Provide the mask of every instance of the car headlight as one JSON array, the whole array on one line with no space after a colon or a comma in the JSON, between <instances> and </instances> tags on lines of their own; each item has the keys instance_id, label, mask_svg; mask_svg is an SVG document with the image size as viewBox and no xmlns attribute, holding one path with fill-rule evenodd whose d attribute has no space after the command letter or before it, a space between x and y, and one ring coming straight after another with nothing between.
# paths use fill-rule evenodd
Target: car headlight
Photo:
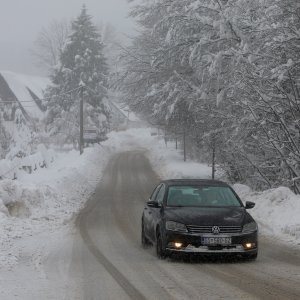
<instances>
[{"instance_id":1,"label":"car headlight","mask_svg":"<svg viewBox=\"0 0 300 300\"><path fill-rule=\"evenodd\" d=\"M243 227L243 233L248 232L252 232L257 230L257 226L256 222L252 222L245 224Z\"/></svg>"},{"instance_id":2,"label":"car headlight","mask_svg":"<svg viewBox=\"0 0 300 300\"><path fill-rule=\"evenodd\" d=\"M166 229L171 231L188 232L188 231L185 225L184 224L172 221L167 221L166 224Z\"/></svg>"}]
</instances>

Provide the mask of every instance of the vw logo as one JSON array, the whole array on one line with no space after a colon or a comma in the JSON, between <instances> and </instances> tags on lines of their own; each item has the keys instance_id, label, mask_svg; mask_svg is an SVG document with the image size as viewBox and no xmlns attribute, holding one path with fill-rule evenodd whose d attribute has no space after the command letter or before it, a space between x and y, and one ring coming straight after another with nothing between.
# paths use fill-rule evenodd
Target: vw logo
<instances>
[{"instance_id":1,"label":"vw logo","mask_svg":"<svg viewBox=\"0 0 300 300\"><path fill-rule=\"evenodd\" d=\"M217 226L213 226L212 229L212 233L215 234L219 234L220 232L220 228Z\"/></svg>"}]
</instances>

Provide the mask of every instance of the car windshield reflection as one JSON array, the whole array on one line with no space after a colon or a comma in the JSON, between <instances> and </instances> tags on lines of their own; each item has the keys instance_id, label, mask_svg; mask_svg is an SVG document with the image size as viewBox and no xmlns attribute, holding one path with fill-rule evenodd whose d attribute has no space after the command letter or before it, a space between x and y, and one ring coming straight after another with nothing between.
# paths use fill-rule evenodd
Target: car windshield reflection
<instances>
[{"instance_id":1,"label":"car windshield reflection","mask_svg":"<svg viewBox=\"0 0 300 300\"><path fill-rule=\"evenodd\" d=\"M241 207L242 205L240 201L229 187L223 186L170 186L169 189L167 199L167 206L172 207Z\"/></svg>"}]
</instances>

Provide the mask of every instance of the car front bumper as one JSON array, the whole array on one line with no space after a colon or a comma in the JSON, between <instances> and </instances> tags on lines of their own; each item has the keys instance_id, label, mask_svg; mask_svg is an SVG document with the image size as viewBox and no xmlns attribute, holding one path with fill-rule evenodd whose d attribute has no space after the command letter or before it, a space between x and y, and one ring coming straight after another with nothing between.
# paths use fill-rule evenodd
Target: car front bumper
<instances>
[{"instance_id":1,"label":"car front bumper","mask_svg":"<svg viewBox=\"0 0 300 300\"><path fill-rule=\"evenodd\" d=\"M166 234L166 250L169 252L187 253L212 254L226 254L224 253L233 254L253 254L257 253L258 247L257 235L257 231L248 233L219 234L218 237L231 237L231 244L227 245L210 245L202 244L202 238L204 237L213 236L206 234L198 234L182 233L167 231ZM180 243L183 245L180 247L176 247L174 243ZM250 248L245 247L248 243L252 244Z\"/></svg>"}]
</instances>

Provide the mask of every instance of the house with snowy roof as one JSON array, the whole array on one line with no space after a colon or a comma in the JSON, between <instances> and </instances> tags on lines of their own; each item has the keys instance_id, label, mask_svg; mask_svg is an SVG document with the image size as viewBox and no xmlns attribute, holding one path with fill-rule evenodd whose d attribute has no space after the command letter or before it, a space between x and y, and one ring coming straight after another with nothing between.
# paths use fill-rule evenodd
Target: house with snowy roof
<instances>
[{"instance_id":1,"label":"house with snowy roof","mask_svg":"<svg viewBox=\"0 0 300 300\"><path fill-rule=\"evenodd\" d=\"M122 98L121 94L115 93L110 93L109 98L110 100L108 104L110 106L111 110L111 115L110 126L112 130L122 130L128 128L140 127L141 123L140 119L129 109L129 107L121 102Z\"/></svg>"},{"instance_id":2,"label":"house with snowy roof","mask_svg":"<svg viewBox=\"0 0 300 300\"><path fill-rule=\"evenodd\" d=\"M46 108L43 99L43 92L50 82L48 78L26 75L21 74L8 71L0 71L0 108L7 108L6 121L11 121L15 119L15 112L18 107L21 111L23 116L30 123L34 123L34 121L43 119L46 113ZM107 104L111 107L111 129L116 130L127 127L133 127L137 123L138 119L133 113L119 104L119 100L120 96L112 93L109 97Z\"/></svg>"},{"instance_id":3,"label":"house with snowy roof","mask_svg":"<svg viewBox=\"0 0 300 300\"><path fill-rule=\"evenodd\" d=\"M46 78L26 75L16 73L9 71L0 71L0 103L1 107L5 107L14 106L15 108L11 112L11 116L6 116L8 120L13 119L16 108L19 107L23 115L27 121L39 120L43 118L46 110L41 99L43 98L43 91L50 81Z\"/></svg>"}]
</instances>

